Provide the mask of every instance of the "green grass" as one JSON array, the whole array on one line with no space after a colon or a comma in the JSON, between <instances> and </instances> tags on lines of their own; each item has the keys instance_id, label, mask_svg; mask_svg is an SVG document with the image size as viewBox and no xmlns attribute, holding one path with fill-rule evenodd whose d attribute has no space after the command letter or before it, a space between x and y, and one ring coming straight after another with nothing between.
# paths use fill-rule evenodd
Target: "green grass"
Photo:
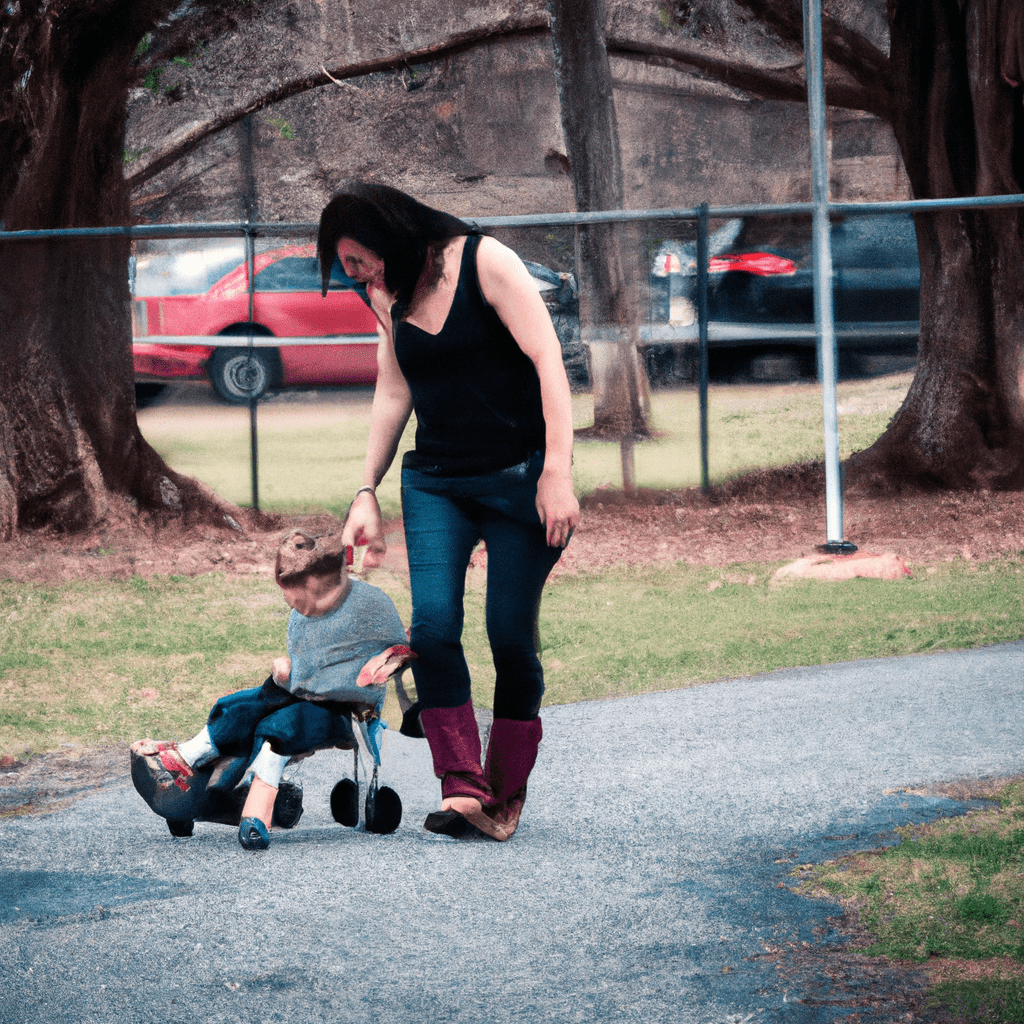
<instances>
[{"instance_id":1,"label":"green grass","mask_svg":"<svg viewBox=\"0 0 1024 1024\"><path fill-rule=\"evenodd\" d=\"M931 990L931 999L963 1021L1024 1022L1024 782L1007 785L994 797L999 806L926 825L898 829L900 845L800 870L800 891L812 896L838 897L853 907L874 940L864 953L920 962L943 957L943 980ZM996 968L989 977L969 977L964 961L987 961Z\"/></svg>"},{"instance_id":2,"label":"green grass","mask_svg":"<svg viewBox=\"0 0 1024 1024\"><path fill-rule=\"evenodd\" d=\"M262 403L257 410L259 499L261 509L286 513L326 512L343 517L354 491L362 485L372 389L355 388L343 394L341 402L314 411L302 403ZM138 421L145 437L175 470L201 480L226 499L246 507L252 503L249 409L211 405L194 408L159 406L141 411ZM400 513L397 464L378 491L383 509L394 517ZM400 450L412 447L414 425L409 424Z\"/></svg>"},{"instance_id":3,"label":"green grass","mask_svg":"<svg viewBox=\"0 0 1024 1024\"><path fill-rule=\"evenodd\" d=\"M1024 979L998 977L982 980L962 980L950 981L934 986L929 993L934 1008L942 1008L953 1014L953 1020L965 1024L1024 1024Z\"/></svg>"},{"instance_id":4,"label":"green grass","mask_svg":"<svg viewBox=\"0 0 1024 1024\"><path fill-rule=\"evenodd\" d=\"M726 570L678 565L670 569L620 569L605 574L558 577L547 586L542 607L542 638L548 699L553 703L641 693L727 678L753 675L781 668L973 646L1019 639L1024 632L1024 561L1007 559L974 568L965 562L943 563L903 581L854 580L847 586L807 580L773 586L772 575L779 564L734 565ZM470 634L483 653L483 632Z\"/></svg>"},{"instance_id":5,"label":"green grass","mask_svg":"<svg viewBox=\"0 0 1024 1024\"><path fill-rule=\"evenodd\" d=\"M541 637L549 703L564 703L683 687L718 679L752 675L780 668L1017 640L1024 632L1024 559L1006 558L987 564L947 562L902 581L854 580L844 584L802 581L773 585L773 565L737 565L725 570L681 565L671 568L620 568L600 574L556 576L546 589L541 615ZM272 581L211 574L96 581L49 587L0 580L0 754L48 751L65 742L91 743L134 739L149 734L178 739L198 730L214 700L223 693L263 682L273 657L284 651L287 607ZM489 707L494 676L483 624L483 571L473 569L468 578L465 644L479 706ZM395 600L404 621L409 621L410 600L405 579L379 570L369 576Z\"/></svg>"},{"instance_id":6,"label":"green grass","mask_svg":"<svg viewBox=\"0 0 1024 1024\"><path fill-rule=\"evenodd\" d=\"M314 413L303 402L271 402L258 406L260 506L266 510L285 512L326 511L343 516L352 493L361 485L372 390L363 387L333 393L337 402ZM821 388L815 384L714 386L709 393L709 464L712 481L722 481L754 467L782 465L824 457ZM251 504L250 431L248 409L209 405L193 409L159 406L141 411L139 423L145 437L176 470L200 479L226 498L241 505ZM654 391L650 419L656 439L636 446L635 454L637 486L655 488L682 488L700 484L699 403L697 391L691 388ZM841 457L870 445L882 432L906 393L911 377L907 374L865 381L843 382L839 387ZM622 473L618 445L581 440L576 444L574 472L577 492L583 495L603 484L621 487ZM398 460L378 491L385 513L399 515ZM573 395L574 426L583 427L593 423L593 406L590 394ZM398 451L412 446L414 425L409 424Z\"/></svg>"},{"instance_id":7,"label":"green grass","mask_svg":"<svg viewBox=\"0 0 1024 1024\"><path fill-rule=\"evenodd\" d=\"M744 385L714 386L708 392L709 473L712 482L720 482L757 467L777 466L824 458L821 387L813 384L794 384L769 387ZM663 489L697 486L700 482L699 396L693 388L654 391L651 420L655 439L637 446L635 453L637 486ZM869 446L881 434L905 396L911 377L905 374L865 381L843 382L839 387L840 457ZM585 494L604 482L621 487L620 457L617 446L598 442L577 442L574 468L578 491ZM577 396L577 427L593 422L589 396Z\"/></svg>"}]
</instances>

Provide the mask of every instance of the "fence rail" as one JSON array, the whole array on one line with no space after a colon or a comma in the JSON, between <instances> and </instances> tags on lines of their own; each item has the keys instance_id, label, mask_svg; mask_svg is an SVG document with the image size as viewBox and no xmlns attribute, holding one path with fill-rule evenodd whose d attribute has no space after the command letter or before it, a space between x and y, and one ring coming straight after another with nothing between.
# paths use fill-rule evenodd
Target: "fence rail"
<instances>
[{"instance_id":1,"label":"fence rail","mask_svg":"<svg viewBox=\"0 0 1024 1024\"><path fill-rule=\"evenodd\" d=\"M8 231L0 228L0 243L67 237L127 237L133 239L165 239L199 237L222 237L232 235L267 237L315 236L318 224L310 222L267 222L229 221L199 223L70 228ZM642 221L681 220L699 221L703 206L679 208L581 212L465 218L466 222L480 228L550 227ZM829 202L829 215L876 215L899 212L940 212L945 210L1024 207L1024 194L920 200L872 202ZM814 203L802 202L786 204L758 204L705 207L708 219L730 219L742 217L813 215Z\"/></svg>"}]
</instances>

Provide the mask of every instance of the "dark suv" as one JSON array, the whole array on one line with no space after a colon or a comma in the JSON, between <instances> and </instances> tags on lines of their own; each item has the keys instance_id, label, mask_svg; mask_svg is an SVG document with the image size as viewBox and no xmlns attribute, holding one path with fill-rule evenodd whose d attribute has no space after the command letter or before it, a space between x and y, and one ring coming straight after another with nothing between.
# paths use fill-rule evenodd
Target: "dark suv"
<instances>
[{"instance_id":1,"label":"dark suv","mask_svg":"<svg viewBox=\"0 0 1024 1024\"><path fill-rule=\"evenodd\" d=\"M809 222L783 224L766 219L745 224L735 241L736 248L756 247L779 258L776 265L748 266L758 253L713 257L709 285L709 362L726 376L751 376L764 379L815 375L814 295ZM831 228L835 322L841 373L864 372L886 358L913 362L919 328L919 268L914 224L910 214L882 214L834 218ZM663 263L652 278L651 347L647 358L664 377L666 367L679 376L692 373L696 323L670 331L670 301L696 303L696 280L694 268L677 259L678 272L665 273Z\"/></svg>"}]
</instances>

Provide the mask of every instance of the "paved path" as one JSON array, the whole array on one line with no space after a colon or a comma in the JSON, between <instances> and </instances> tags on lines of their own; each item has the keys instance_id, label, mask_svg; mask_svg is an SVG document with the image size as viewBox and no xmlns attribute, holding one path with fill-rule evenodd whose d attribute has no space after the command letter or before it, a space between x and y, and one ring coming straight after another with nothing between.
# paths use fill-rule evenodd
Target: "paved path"
<instances>
[{"instance_id":1,"label":"paved path","mask_svg":"<svg viewBox=\"0 0 1024 1024\"><path fill-rule=\"evenodd\" d=\"M953 802L884 791L942 780L1023 772L1024 642L979 651L850 663L633 698L546 709L544 742L521 829L508 844L457 842L423 832L421 822L436 800L426 743L391 735L385 753L386 777L402 795L407 814L397 834L382 838L334 825L327 809L328 792L349 758L341 752L322 752L302 766L307 810L298 829L276 834L270 851L246 854L227 827L200 824L191 840L174 841L125 781L115 783L55 814L0 823L0 1020L13 1024L172 1024L176 1022L396 1022L618 1022L694 1024L833 1021L850 1011L822 977L781 973L767 949L788 941L827 944L833 905L803 900L781 886L792 863L822 859L891 838L891 827L964 808Z\"/></svg>"}]
</instances>

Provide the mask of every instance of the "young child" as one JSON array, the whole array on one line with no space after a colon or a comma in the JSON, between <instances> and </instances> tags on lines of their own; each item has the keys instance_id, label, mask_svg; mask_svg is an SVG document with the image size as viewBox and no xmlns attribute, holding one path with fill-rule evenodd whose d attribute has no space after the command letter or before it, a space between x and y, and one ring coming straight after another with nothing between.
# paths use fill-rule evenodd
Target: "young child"
<instances>
[{"instance_id":1,"label":"young child","mask_svg":"<svg viewBox=\"0 0 1024 1024\"><path fill-rule=\"evenodd\" d=\"M277 553L275 578L291 608L287 631L287 656L275 658L271 677L261 686L220 697L211 711L206 726L193 738L180 744L140 740L132 745L134 780L136 759L146 758L153 771L168 777L153 799L136 784L139 791L155 811L172 820L174 800L185 806L189 787L200 788L196 770L221 757L245 758L253 777L241 815L238 840L245 849L266 849L283 769L291 757L324 747L356 748L350 715L365 721L377 721L384 702L387 678L415 657L406 645L408 637L392 601L377 588L347 575L349 554L336 534L318 537L296 530L286 536Z\"/></svg>"}]
</instances>

